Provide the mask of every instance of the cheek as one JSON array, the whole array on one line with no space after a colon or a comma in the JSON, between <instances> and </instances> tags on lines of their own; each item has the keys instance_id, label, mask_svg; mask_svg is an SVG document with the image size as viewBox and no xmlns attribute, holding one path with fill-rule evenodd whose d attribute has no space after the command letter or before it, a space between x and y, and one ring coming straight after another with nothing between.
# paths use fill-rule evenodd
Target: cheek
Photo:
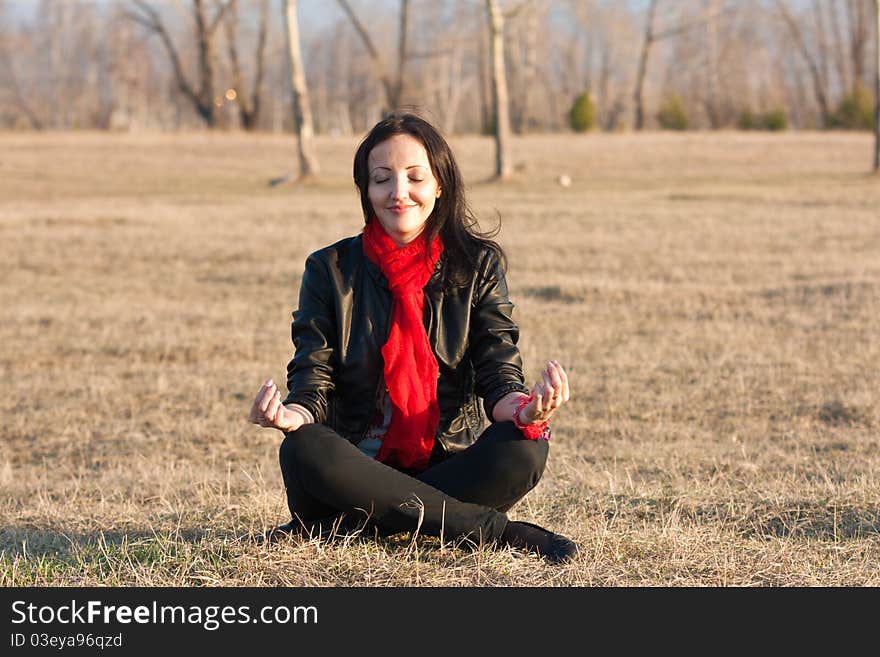
<instances>
[{"instance_id":1,"label":"cheek","mask_svg":"<svg viewBox=\"0 0 880 657\"><path fill-rule=\"evenodd\" d=\"M436 194L437 188L434 186L426 186L417 190L417 198L421 205L428 207L433 206L437 200Z\"/></svg>"},{"instance_id":2,"label":"cheek","mask_svg":"<svg viewBox=\"0 0 880 657\"><path fill-rule=\"evenodd\" d=\"M367 191L369 200L373 206L381 205L382 203L383 195L381 189L373 185L370 185Z\"/></svg>"}]
</instances>

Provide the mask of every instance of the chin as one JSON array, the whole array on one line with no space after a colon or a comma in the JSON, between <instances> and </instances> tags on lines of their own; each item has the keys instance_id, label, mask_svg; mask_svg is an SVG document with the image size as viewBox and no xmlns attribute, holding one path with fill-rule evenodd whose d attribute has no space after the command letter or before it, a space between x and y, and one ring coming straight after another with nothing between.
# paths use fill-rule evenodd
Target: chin
<instances>
[{"instance_id":1,"label":"chin","mask_svg":"<svg viewBox=\"0 0 880 657\"><path fill-rule=\"evenodd\" d=\"M382 226L388 233L392 233L398 236L403 235L409 235L420 232L424 226L426 222L412 222L390 221L381 221Z\"/></svg>"}]
</instances>

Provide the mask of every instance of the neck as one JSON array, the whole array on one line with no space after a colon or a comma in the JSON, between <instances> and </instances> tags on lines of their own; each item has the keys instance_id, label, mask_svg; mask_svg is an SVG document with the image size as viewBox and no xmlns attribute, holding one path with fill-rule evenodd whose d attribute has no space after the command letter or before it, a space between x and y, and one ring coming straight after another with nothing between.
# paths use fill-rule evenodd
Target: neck
<instances>
[{"instance_id":1,"label":"neck","mask_svg":"<svg viewBox=\"0 0 880 657\"><path fill-rule=\"evenodd\" d=\"M399 231L388 231L375 217L370 221L375 221L383 231L395 244L399 248L405 247L420 237L424 231L425 227L423 224L417 231L406 233L402 233Z\"/></svg>"}]
</instances>

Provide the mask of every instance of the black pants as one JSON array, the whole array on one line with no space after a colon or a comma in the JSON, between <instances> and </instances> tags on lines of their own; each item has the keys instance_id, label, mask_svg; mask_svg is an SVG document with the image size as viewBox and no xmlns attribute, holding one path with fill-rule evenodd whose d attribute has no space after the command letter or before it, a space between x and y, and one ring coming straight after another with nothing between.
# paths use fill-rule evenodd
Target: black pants
<instances>
[{"instance_id":1,"label":"black pants","mask_svg":"<svg viewBox=\"0 0 880 657\"><path fill-rule=\"evenodd\" d=\"M487 428L473 445L413 477L368 457L349 441L322 424L309 424L287 435L280 448L280 463L291 515L307 529L340 517L369 523L385 534L417 530L423 534L488 542L499 538L507 523L505 512L526 495L538 482L544 470L549 448L546 440L526 440L512 422L498 422Z\"/></svg>"}]
</instances>

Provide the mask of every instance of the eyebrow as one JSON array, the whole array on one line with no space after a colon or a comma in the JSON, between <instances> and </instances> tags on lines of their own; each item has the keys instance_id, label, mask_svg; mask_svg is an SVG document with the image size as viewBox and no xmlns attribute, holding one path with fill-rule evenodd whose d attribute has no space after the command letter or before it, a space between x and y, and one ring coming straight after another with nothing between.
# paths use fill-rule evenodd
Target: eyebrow
<instances>
[{"instance_id":1,"label":"eyebrow","mask_svg":"<svg viewBox=\"0 0 880 657\"><path fill-rule=\"evenodd\" d=\"M429 168L424 165L410 165L406 167L406 171L407 170L415 168L424 168L426 169ZM388 167L382 166L377 166L370 170L370 173L378 169L382 169L390 171L392 170Z\"/></svg>"}]
</instances>

